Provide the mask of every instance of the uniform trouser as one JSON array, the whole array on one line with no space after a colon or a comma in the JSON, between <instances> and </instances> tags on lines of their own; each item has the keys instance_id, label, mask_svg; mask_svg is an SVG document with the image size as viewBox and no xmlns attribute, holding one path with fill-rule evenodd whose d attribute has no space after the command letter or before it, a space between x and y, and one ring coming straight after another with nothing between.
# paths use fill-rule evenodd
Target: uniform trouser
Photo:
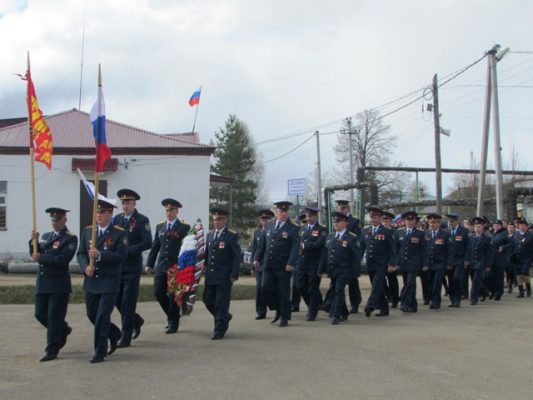
<instances>
[{"instance_id":1,"label":"uniform trouser","mask_svg":"<svg viewBox=\"0 0 533 400\"><path fill-rule=\"evenodd\" d=\"M134 328L140 324L141 317L136 312L136 307L138 298L140 281L140 273L124 273L121 277L119 292L116 305L121 314L122 326L122 339L126 341L130 341Z\"/></svg>"},{"instance_id":2,"label":"uniform trouser","mask_svg":"<svg viewBox=\"0 0 533 400\"><path fill-rule=\"evenodd\" d=\"M170 327L175 328L179 327L180 314L180 310L175 301L167 291L167 276L154 276L154 294L160 305L163 310L167 316L167 320Z\"/></svg>"},{"instance_id":3,"label":"uniform trouser","mask_svg":"<svg viewBox=\"0 0 533 400\"><path fill-rule=\"evenodd\" d=\"M335 277L334 280L334 298L331 313L330 311L330 316L337 319L341 317L347 318L348 314L348 310L346 305L345 296L345 288L349 281L349 278L339 277Z\"/></svg>"},{"instance_id":4,"label":"uniform trouser","mask_svg":"<svg viewBox=\"0 0 533 400\"><path fill-rule=\"evenodd\" d=\"M430 270L422 271L422 269L419 273L421 284L422 289L423 299L425 303L430 301L431 295L431 289Z\"/></svg>"},{"instance_id":5,"label":"uniform trouser","mask_svg":"<svg viewBox=\"0 0 533 400\"><path fill-rule=\"evenodd\" d=\"M392 273L387 273L388 290L387 294L388 300L391 303L395 305L398 304L399 300L399 288L398 277L396 272L390 272Z\"/></svg>"},{"instance_id":6,"label":"uniform trouser","mask_svg":"<svg viewBox=\"0 0 533 400\"><path fill-rule=\"evenodd\" d=\"M111 322L111 314L116 303L117 293L112 293L98 294L86 292L85 297L87 314L88 318L94 326L94 341L95 355L100 356L105 356L107 353L107 339L118 341L121 335L120 329L116 325Z\"/></svg>"},{"instance_id":7,"label":"uniform trouser","mask_svg":"<svg viewBox=\"0 0 533 400\"><path fill-rule=\"evenodd\" d=\"M460 304L463 296L463 287L464 271L465 269L463 264L458 264L453 266L453 270L447 270L448 279L450 283L449 293L450 297L451 304Z\"/></svg>"},{"instance_id":8,"label":"uniform trouser","mask_svg":"<svg viewBox=\"0 0 533 400\"><path fill-rule=\"evenodd\" d=\"M367 308L374 309L380 309L381 313L388 314L389 312L389 308L384 289L385 287L385 282L386 270L382 268L375 271L369 271L369 275L370 281L372 285L370 295L367 302Z\"/></svg>"},{"instance_id":9,"label":"uniform trouser","mask_svg":"<svg viewBox=\"0 0 533 400\"><path fill-rule=\"evenodd\" d=\"M299 308L301 300L301 293L299 289L298 283L299 279L299 271L295 269L292 273L291 284L291 307L295 308Z\"/></svg>"},{"instance_id":10,"label":"uniform trouser","mask_svg":"<svg viewBox=\"0 0 533 400\"><path fill-rule=\"evenodd\" d=\"M58 353L62 344L65 332L69 324L65 320L68 305L69 293L66 293L61 293L39 294L35 295L35 317L47 330L47 346L45 351L54 354Z\"/></svg>"},{"instance_id":11,"label":"uniform trouser","mask_svg":"<svg viewBox=\"0 0 533 400\"><path fill-rule=\"evenodd\" d=\"M463 290L462 294L465 299L469 298L469 277L472 281L473 279L473 275L474 275L473 271L469 268L465 268L463 274Z\"/></svg>"},{"instance_id":12,"label":"uniform trouser","mask_svg":"<svg viewBox=\"0 0 533 400\"><path fill-rule=\"evenodd\" d=\"M505 269L506 274L506 278L508 287L512 287L512 286L517 284L516 273L516 268L515 264L511 262Z\"/></svg>"},{"instance_id":13,"label":"uniform trouser","mask_svg":"<svg viewBox=\"0 0 533 400\"><path fill-rule=\"evenodd\" d=\"M474 270L473 273L474 273L472 281L472 286L471 290L470 297L471 302L477 302L480 294L485 292L485 289L483 284L484 276L484 271L482 270Z\"/></svg>"},{"instance_id":14,"label":"uniform trouser","mask_svg":"<svg viewBox=\"0 0 533 400\"><path fill-rule=\"evenodd\" d=\"M430 304L436 306L441 306L441 300L442 284L445 271L444 269L441 270L435 270L437 271L430 270L431 293Z\"/></svg>"},{"instance_id":15,"label":"uniform trouser","mask_svg":"<svg viewBox=\"0 0 533 400\"><path fill-rule=\"evenodd\" d=\"M348 290L350 302L351 309L355 310L356 309L358 308L362 301L362 297L360 289L359 282L357 277L349 279L348 280Z\"/></svg>"},{"instance_id":16,"label":"uniform trouser","mask_svg":"<svg viewBox=\"0 0 533 400\"><path fill-rule=\"evenodd\" d=\"M316 317L318 311L320 294L319 287L320 281L320 277L310 272L305 273L300 271L299 276L298 284L301 295L305 302L308 308L308 313L310 317Z\"/></svg>"},{"instance_id":17,"label":"uniform trouser","mask_svg":"<svg viewBox=\"0 0 533 400\"><path fill-rule=\"evenodd\" d=\"M292 274L284 269L264 269L263 274L262 287L266 302L268 306L271 310L279 311L281 320L288 321L291 317L290 290L291 276Z\"/></svg>"},{"instance_id":18,"label":"uniform trouser","mask_svg":"<svg viewBox=\"0 0 533 400\"><path fill-rule=\"evenodd\" d=\"M256 273L256 314L259 316L266 316L267 312L267 306L266 302L264 298L263 292L261 288L261 284L263 275L263 271L261 270L256 270L255 275Z\"/></svg>"},{"instance_id":19,"label":"uniform trouser","mask_svg":"<svg viewBox=\"0 0 533 400\"><path fill-rule=\"evenodd\" d=\"M403 277L404 285L402 289L400 298L402 310L416 312L418 305L416 298L416 283L417 271L408 271L402 273Z\"/></svg>"},{"instance_id":20,"label":"uniform trouser","mask_svg":"<svg viewBox=\"0 0 533 400\"><path fill-rule=\"evenodd\" d=\"M499 264L494 266L491 270L492 282L492 289L494 296L499 298L503 295L504 279L504 273L507 268L503 265Z\"/></svg>"},{"instance_id":21,"label":"uniform trouser","mask_svg":"<svg viewBox=\"0 0 533 400\"><path fill-rule=\"evenodd\" d=\"M203 301L207 309L214 316L214 333L224 335L228 328L229 322L229 311L231 295L232 283L227 284L215 285L205 285L203 295Z\"/></svg>"}]
</instances>

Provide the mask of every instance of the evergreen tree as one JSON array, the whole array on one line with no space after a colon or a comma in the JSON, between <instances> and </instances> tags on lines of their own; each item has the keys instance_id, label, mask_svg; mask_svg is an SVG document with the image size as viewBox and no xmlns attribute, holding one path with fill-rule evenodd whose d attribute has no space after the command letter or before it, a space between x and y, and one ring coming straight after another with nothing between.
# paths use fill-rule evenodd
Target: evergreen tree
<instances>
[{"instance_id":1,"label":"evergreen tree","mask_svg":"<svg viewBox=\"0 0 533 400\"><path fill-rule=\"evenodd\" d=\"M259 195L262 181L263 168L255 149L253 140L245 123L241 121L234 115L230 115L228 119L215 135L215 140L210 143L216 147L214 155L215 160L211 167L211 172L234 179L230 187L212 187L210 195L210 203L212 207L220 206L228 209L232 214L232 226L246 237L246 230L254 225L256 218L256 201Z\"/></svg>"}]
</instances>

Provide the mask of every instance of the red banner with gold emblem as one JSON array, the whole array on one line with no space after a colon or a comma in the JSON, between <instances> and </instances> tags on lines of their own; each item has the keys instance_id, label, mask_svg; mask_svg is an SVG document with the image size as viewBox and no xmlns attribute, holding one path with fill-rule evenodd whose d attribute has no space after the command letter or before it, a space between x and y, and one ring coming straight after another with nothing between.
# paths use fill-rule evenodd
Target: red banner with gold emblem
<instances>
[{"instance_id":1,"label":"red banner with gold emblem","mask_svg":"<svg viewBox=\"0 0 533 400\"><path fill-rule=\"evenodd\" d=\"M52 166L52 153L53 147L51 131L43 116L43 114L39 107L33 83L31 77L30 71L28 70L25 77L27 81L27 100L30 129L30 147L34 148L35 160L46 165L49 170Z\"/></svg>"}]
</instances>

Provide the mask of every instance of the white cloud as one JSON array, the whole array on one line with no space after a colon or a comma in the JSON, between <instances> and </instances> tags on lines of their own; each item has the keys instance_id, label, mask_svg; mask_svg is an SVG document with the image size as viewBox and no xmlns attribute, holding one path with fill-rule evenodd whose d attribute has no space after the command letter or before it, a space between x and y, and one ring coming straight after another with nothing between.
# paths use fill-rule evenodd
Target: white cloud
<instances>
[{"instance_id":1,"label":"white cloud","mask_svg":"<svg viewBox=\"0 0 533 400\"><path fill-rule=\"evenodd\" d=\"M191 128L194 114L187 101L193 90L201 84L203 88L197 127L206 143L231 112L245 121L258 141L303 130L311 131L324 124L384 103L401 95L430 84L434 72L442 77L475 60L497 42L517 50L531 50L530 20L533 3L518 0L492 4L490 10L483 1L345 1L327 2L315 0L303 2L274 0L269 2L200 0L192 1L138 0L94 1L72 0L34 0L30 2L4 1L0 7L0 48L3 58L0 68L0 118L25 115L23 84L11 73L25 71L26 51L31 52L33 74L41 106L47 114L78 106L82 28L85 4L86 24L82 109L87 110L95 99L97 64L102 63L108 117L143 128L163 132L187 131ZM484 88L458 85L484 83L486 66L483 62L441 90L442 125L453 132L450 138L443 137L443 167L467 167L470 150L479 152L483 110ZM433 166L433 135L428 113L422 115L420 102L385 119L398 137L398 151L391 157L413 166ZM528 143L533 121L530 115L531 89L502 88L500 102L502 121L502 143L519 141ZM284 197L286 179L305 176L314 168L315 149L312 141L288 156L267 165L266 178L272 198ZM533 55L510 54L499 64L500 84L515 85L533 79ZM258 146L266 161L277 157L303 141L306 135L289 140ZM335 163L333 148L335 135L322 137L323 168L332 169ZM321 132L337 130L340 124L336 121ZM431 187L434 178L426 176Z\"/></svg>"}]
</instances>

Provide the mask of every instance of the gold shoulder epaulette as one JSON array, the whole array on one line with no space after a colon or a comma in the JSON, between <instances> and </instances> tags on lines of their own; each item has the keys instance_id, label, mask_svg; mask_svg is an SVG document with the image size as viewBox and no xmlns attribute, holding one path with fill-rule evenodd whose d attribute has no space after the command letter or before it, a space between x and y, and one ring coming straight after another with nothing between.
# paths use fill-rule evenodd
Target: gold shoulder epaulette
<instances>
[{"instance_id":1,"label":"gold shoulder epaulette","mask_svg":"<svg viewBox=\"0 0 533 400\"><path fill-rule=\"evenodd\" d=\"M75 236L74 233L68 230L64 232L66 233L66 234L70 236Z\"/></svg>"},{"instance_id":2,"label":"gold shoulder epaulette","mask_svg":"<svg viewBox=\"0 0 533 400\"><path fill-rule=\"evenodd\" d=\"M357 235L352 232L348 232L349 235L356 237Z\"/></svg>"},{"instance_id":3,"label":"gold shoulder epaulette","mask_svg":"<svg viewBox=\"0 0 533 400\"><path fill-rule=\"evenodd\" d=\"M160 221L159 224L163 224L166 223L166 220L162 220L164 221Z\"/></svg>"},{"instance_id":4,"label":"gold shoulder epaulette","mask_svg":"<svg viewBox=\"0 0 533 400\"><path fill-rule=\"evenodd\" d=\"M125 230L124 228L119 226L120 225L113 225L113 228L117 229L122 231Z\"/></svg>"},{"instance_id":5,"label":"gold shoulder epaulette","mask_svg":"<svg viewBox=\"0 0 533 400\"><path fill-rule=\"evenodd\" d=\"M180 222L183 224L189 225L186 220L181 220Z\"/></svg>"},{"instance_id":6,"label":"gold shoulder epaulette","mask_svg":"<svg viewBox=\"0 0 533 400\"><path fill-rule=\"evenodd\" d=\"M299 225L295 223L292 221L291 220L291 224L297 227L299 227Z\"/></svg>"},{"instance_id":7,"label":"gold shoulder epaulette","mask_svg":"<svg viewBox=\"0 0 533 400\"><path fill-rule=\"evenodd\" d=\"M229 229L228 228L228 232L232 233L233 234L237 234L237 232L233 230Z\"/></svg>"}]
</instances>

